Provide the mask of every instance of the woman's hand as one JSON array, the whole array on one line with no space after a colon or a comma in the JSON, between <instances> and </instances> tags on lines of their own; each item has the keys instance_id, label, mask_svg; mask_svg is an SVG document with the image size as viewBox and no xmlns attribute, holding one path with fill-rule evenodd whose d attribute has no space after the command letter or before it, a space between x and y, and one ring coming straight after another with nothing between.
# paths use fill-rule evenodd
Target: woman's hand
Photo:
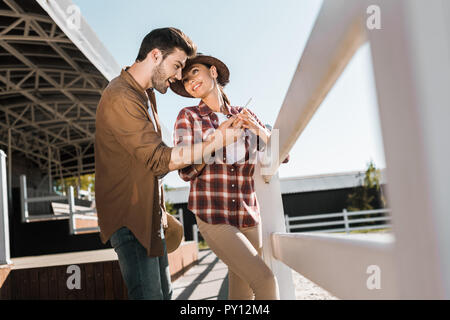
<instances>
[{"instance_id":1,"label":"woman's hand","mask_svg":"<svg viewBox=\"0 0 450 320\"><path fill-rule=\"evenodd\" d=\"M227 145L231 144L244 137L244 133L243 129L244 129L242 122L236 116L232 116L227 120L222 123L214 132L213 134L209 135L206 141L210 142L214 141L216 145L216 149L222 148L227 146Z\"/></svg>"},{"instance_id":2,"label":"woman's hand","mask_svg":"<svg viewBox=\"0 0 450 320\"><path fill-rule=\"evenodd\" d=\"M245 107L237 116L238 121L242 126L244 128L249 130L262 139L263 142L267 144L267 142L270 136L270 131L263 127Z\"/></svg>"}]
</instances>

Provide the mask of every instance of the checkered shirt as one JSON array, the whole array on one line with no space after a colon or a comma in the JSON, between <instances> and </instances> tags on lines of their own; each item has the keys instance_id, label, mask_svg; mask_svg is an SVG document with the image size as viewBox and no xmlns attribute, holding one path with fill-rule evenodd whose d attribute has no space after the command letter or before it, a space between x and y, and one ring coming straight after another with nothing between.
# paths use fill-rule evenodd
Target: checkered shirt
<instances>
[{"instance_id":1,"label":"checkered shirt","mask_svg":"<svg viewBox=\"0 0 450 320\"><path fill-rule=\"evenodd\" d=\"M188 208L202 220L211 224L227 224L239 227L251 227L256 225L260 222L259 206L254 187L253 175L259 147L263 142L247 129L245 139L245 158L232 164L228 162L226 148L219 150L207 161L207 165L199 172L192 165L180 170L179 174L182 179L190 182L190 190L188 204ZM201 102L198 106L182 108L175 123L174 138L174 146L185 146L199 143L205 140L219 126L218 117L205 103ZM244 108L236 107L229 107L228 112L233 115L238 113ZM264 126L249 109L248 110L263 127Z\"/></svg>"}]
</instances>

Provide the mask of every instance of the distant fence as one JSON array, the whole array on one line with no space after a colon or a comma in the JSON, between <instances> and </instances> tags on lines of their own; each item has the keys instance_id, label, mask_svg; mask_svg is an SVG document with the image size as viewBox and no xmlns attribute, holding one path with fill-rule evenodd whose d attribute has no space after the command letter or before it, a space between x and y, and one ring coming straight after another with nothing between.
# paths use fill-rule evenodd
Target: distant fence
<instances>
[{"instance_id":1,"label":"distant fence","mask_svg":"<svg viewBox=\"0 0 450 320\"><path fill-rule=\"evenodd\" d=\"M356 230L365 230L387 228L391 228L390 222L391 218L387 215L391 212L389 209L368 210L362 211L356 211L348 212L345 208L342 212L326 214L307 215L299 217L290 217L285 214L286 228L287 232L303 232L305 229L320 228L316 230L308 230L308 232L348 232ZM337 220L322 222L310 222L314 220L332 219L330 218L336 218ZM387 216L379 216L384 213Z\"/></svg>"},{"instance_id":2,"label":"distant fence","mask_svg":"<svg viewBox=\"0 0 450 320\"><path fill-rule=\"evenodd\" d=\"M53 220L65 219L69 219L70 234L74 235L89 232L99 232L99 227L76 228L76 221L77 217L83 216L96 213L96 209L95 208L84 210L77 210L75 205L74 188L70 185L67 196L52 195L48 196L28 198L26 176L21 174L20 179L21 201L21 219L23 223L28 223ZM51 202L53 201L67 201L67 213L60 214L40 215L29 215L28 203Z\"/></svg>"}]
</instances>

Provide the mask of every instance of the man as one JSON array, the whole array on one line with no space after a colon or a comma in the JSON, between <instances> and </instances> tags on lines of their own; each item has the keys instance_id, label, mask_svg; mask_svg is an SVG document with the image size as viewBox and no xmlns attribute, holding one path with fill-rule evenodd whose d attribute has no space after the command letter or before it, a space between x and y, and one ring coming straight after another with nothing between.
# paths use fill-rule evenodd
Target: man
<instances>
[{"instance_id":1,"label":"man","mask_svg":"<svg viewBox=\"0 0 450 320\"><path fill-rule=\"evenodd\" d=\"M96 168L96 202L102 242L110 241L118 255L121 271L128 290L129 299L171 299L172 292L166 247L161 222L161 201L158 185L158 178L173 170L177 170L193 163L201 163L202 159L240 136L237 126L234 131L226 129L236 126L237 121L231 119L218 129L213 138L196 147L200 147L201 153L196 152L190 147L180 147L170 148L162 142L160 125L157 113L154 89L164 94L171 83L182 78L182 70L188 57L195 56L196 46L188 37L176 28L160 28L152 31L144 38L136 61L132 66L121 71L121 75L112 80L103 93L97 109L96 120L95 154Z\"/></svg>"}]
</instances>

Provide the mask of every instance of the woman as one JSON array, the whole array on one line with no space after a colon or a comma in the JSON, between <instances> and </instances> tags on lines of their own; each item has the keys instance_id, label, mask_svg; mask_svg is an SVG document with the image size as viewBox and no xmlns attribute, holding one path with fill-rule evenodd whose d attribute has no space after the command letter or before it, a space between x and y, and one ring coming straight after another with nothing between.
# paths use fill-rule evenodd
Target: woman
<instances>
[{"instance_id":1,"label":"woman","mask_svg":"<svg viewBox=\"0 0 450 320\"><path fill-rule=\"evenodd\" d=\"M229 268L229 299L250 300L254 298L259 300L279 299L278 285L273 273L262 259L262 237L258 202L255 194L253 177L257 152L268 140L270 133L250 110L231 106L223 88L229 81L229 71L226 65L217 58L200 54L186 62L182 79L171 84L172 90L181 96L200 99L200 105L181 109L175 125L174 145L190 145L202 141L207 141L215 131L222 130L224 126L229 126L229 121L233 121L233 127L245 129L245 134L237 141L229 145L221 152L217 151L207 163L193 165L178 171L184 181L190 181L190 191L188 207L195 215L200 232L212 250ZM225 122L230 118L227 125L220 123Z\"/></svg>"}]
</instances>

